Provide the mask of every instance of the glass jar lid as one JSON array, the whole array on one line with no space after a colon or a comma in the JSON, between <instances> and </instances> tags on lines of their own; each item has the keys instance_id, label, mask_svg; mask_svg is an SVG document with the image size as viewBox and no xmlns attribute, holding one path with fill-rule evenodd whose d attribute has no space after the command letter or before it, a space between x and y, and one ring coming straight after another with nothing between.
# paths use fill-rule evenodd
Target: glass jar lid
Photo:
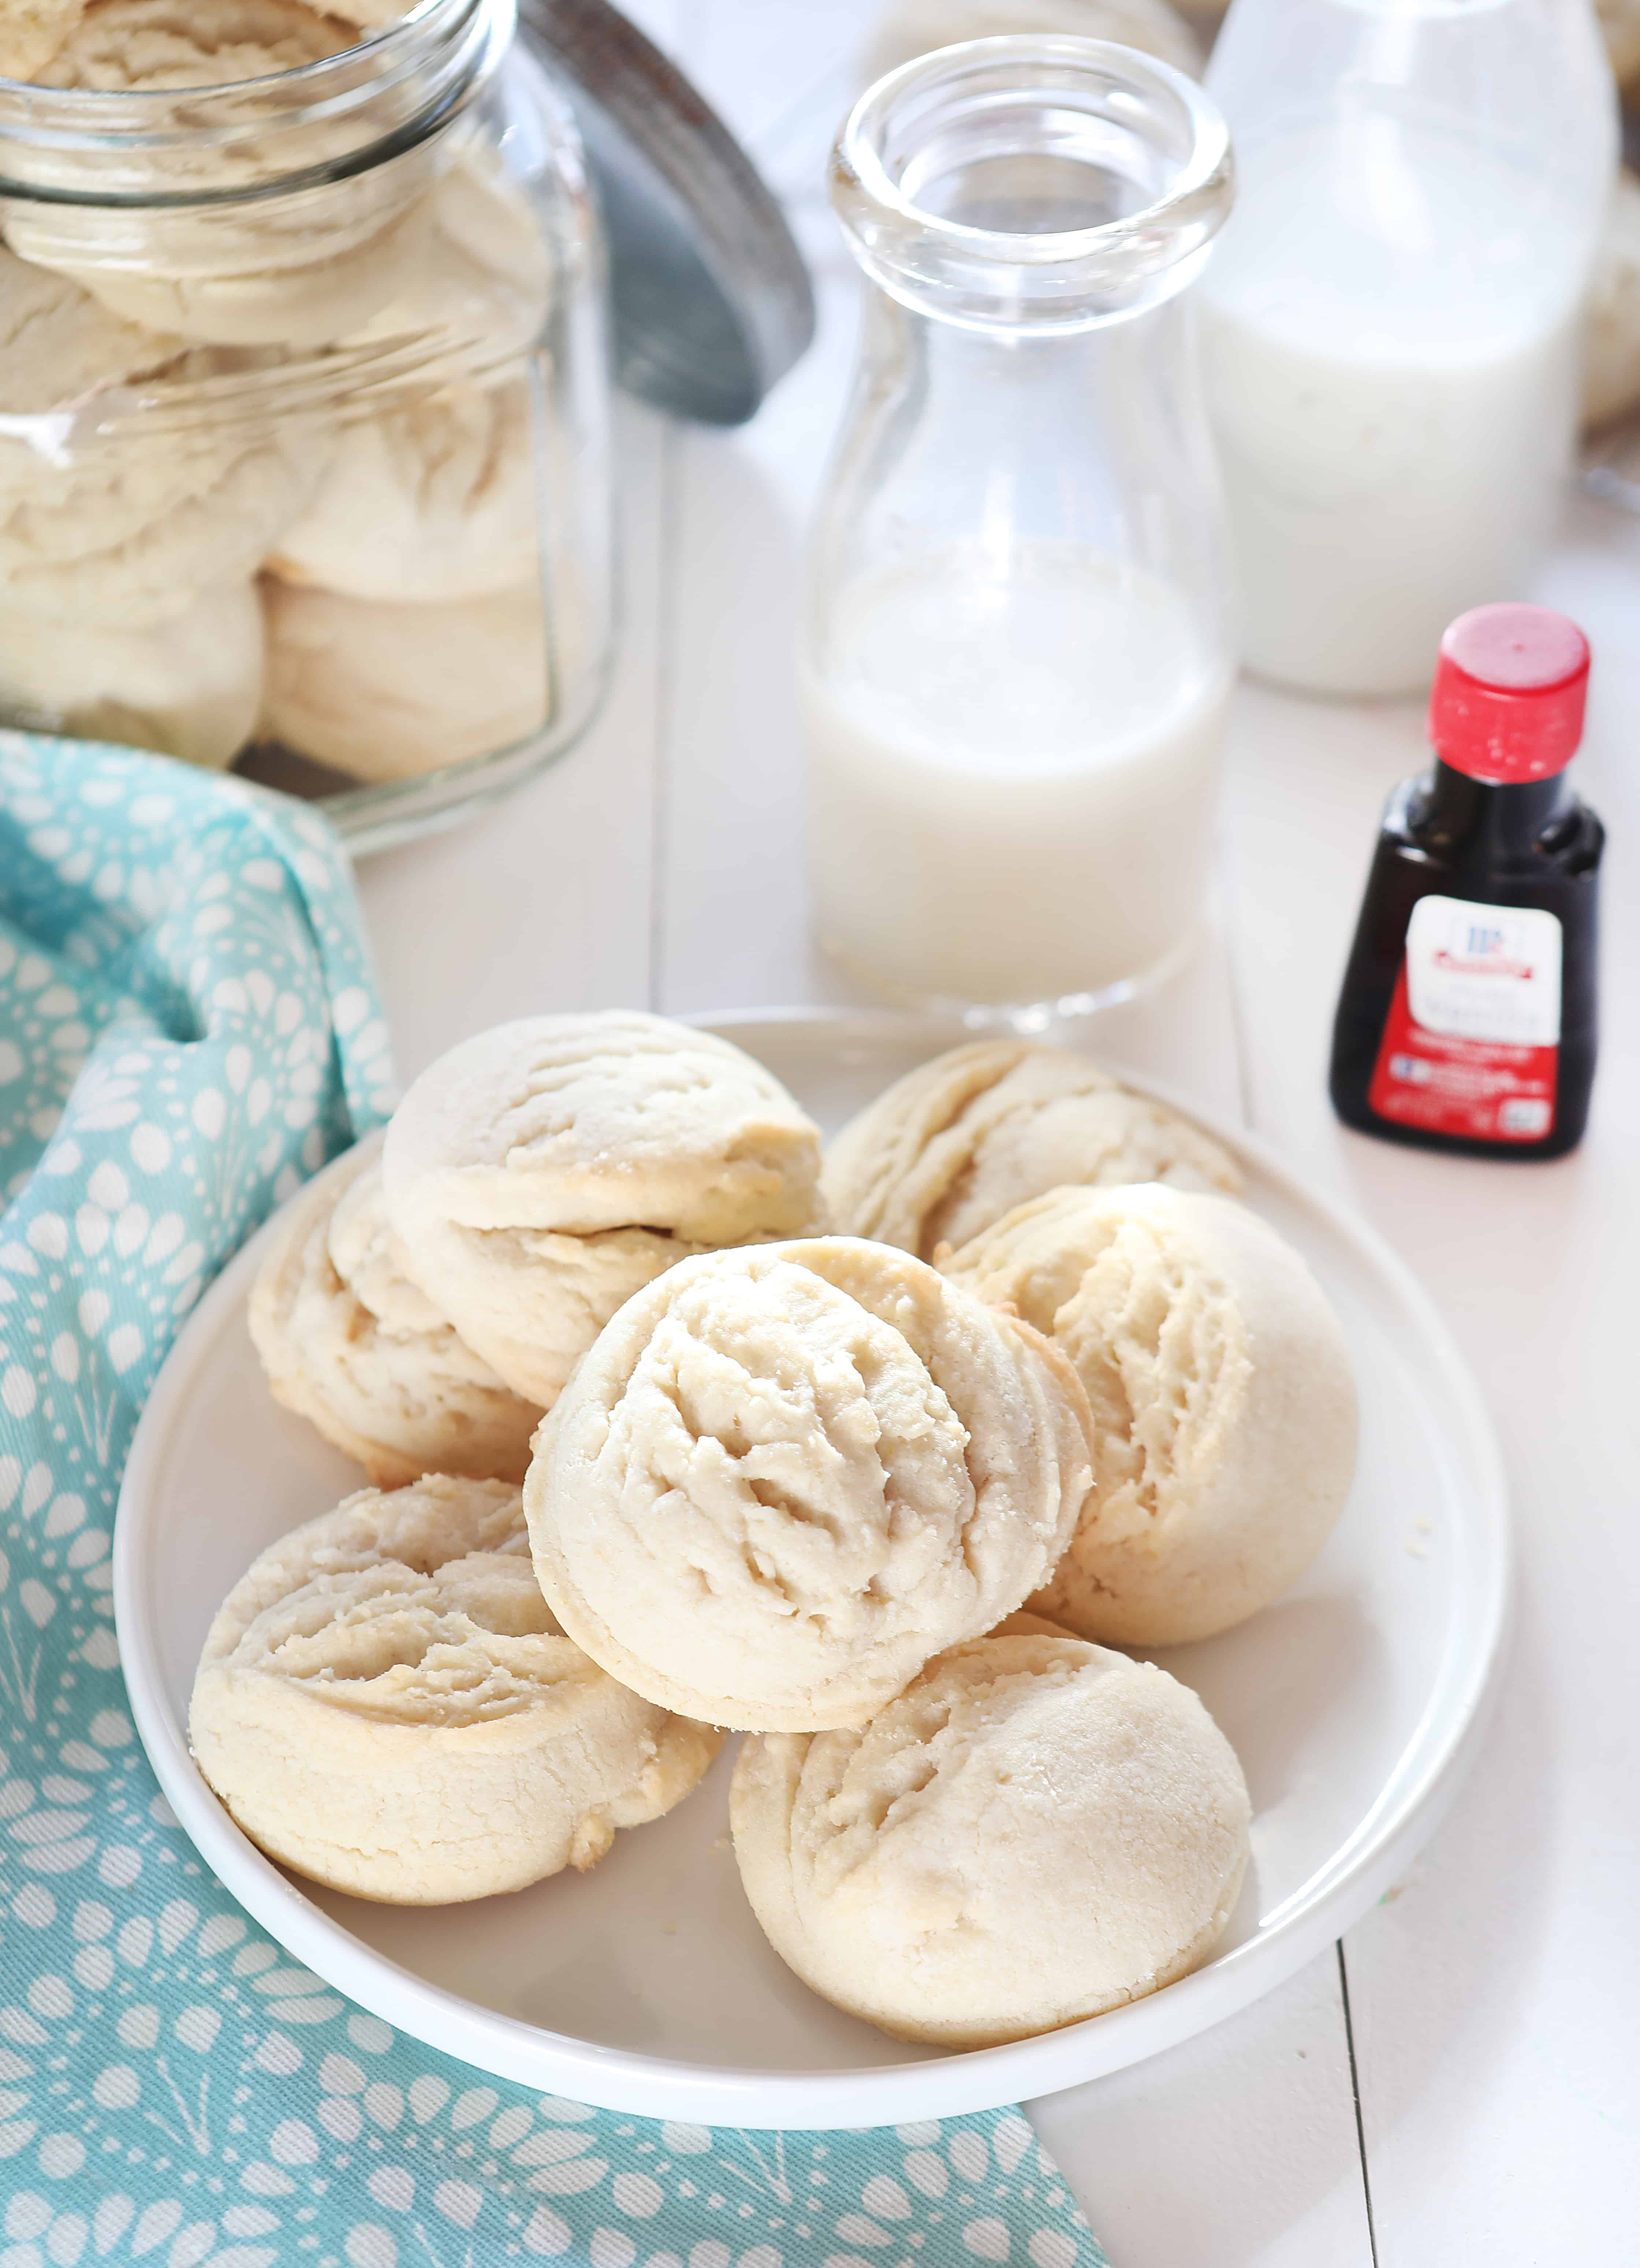
<instances>
[{"instance_id":1,"label":"glass jar lid","mask_svg":"<svg viewBox=\"0 0 1640 2268\"><path fill-rule=\"evenodd\" d=\"M624 388L673 413L702 422L730 424L744 421L808 346L815 328L813 299L807 269L778 206L743 151L686 77L607 0L518 0L521 36L566 85L599 196L611 261L616 377Z\"/></svg>"}]
</instances>

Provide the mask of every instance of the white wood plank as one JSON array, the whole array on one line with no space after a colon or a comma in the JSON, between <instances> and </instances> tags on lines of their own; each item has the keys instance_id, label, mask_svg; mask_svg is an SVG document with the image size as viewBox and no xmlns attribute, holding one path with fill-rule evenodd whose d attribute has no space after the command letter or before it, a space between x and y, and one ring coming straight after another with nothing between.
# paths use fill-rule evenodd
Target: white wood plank
<instances>
[{"instance_id":1,"label":"white wood plank","mask_svg":"<svg viewBox=\"0 0 1640 2268\"><path fill-rule=\"evenodd\" d=\"M1330 1949L1299 1976L1213 2031L1136 2069L1029 2106L1037 2128L1080 2198L1115 2268L1372 2268L1335 1954Z\"/></svg>"},{"instance_id":2,"label":"white wood plank","mask_svg":"<svg viewBox=\"0 0 1640 2268\"><path fill-rule=\"evenodd\" d=\"M1630 846L1640 836L1640 654L1632 633L1640 575L1640 528L1591 504L1580 508L1541 593L1583 620L1596 642L1596 669L1584 786L1612 828L1616 853L1606 902L1604 1052L1592 1129L1580 1154L1549 1167L1444 1160L1344 1134L1329 1117L1323 1086L1327 1027L1383 788L1422 761L1418 712L1335 711L1257 693L1247 701L1232 793L1236 926L1255 1122L1357 1202L1425 1279L1474 1362L1504 1437L1517 1521L1519 1603L1502 1698L1471 1786L1408 1881L1350 1935L1347 1954L1375 2220L1384 2268L1483 2259L1506 2268L1546 2260L1616 2262L1633 2251L1640 2096L1632 2040L1640 1986L1632 1918L1640 1906L1631 1623L1640 1576L1632 1290L1640 1263L1632 1143L1640 1117L1640 903L1625 877Z\"/></svg>"},{"instance_id":3,"label":"white wood plank","mask_svg":"<svg viewBox=\"0 0 1640 2268\"><path fill-rule=\"evenodd\" d=\"M663 1003L673 1013L760 1002L849 999L850 988L811 948L803 856L801 763L794 668L799 554L810 487L831 436L847 370L853 292L840 274L826 291L827 322L820 342L744 434L692 431L681 436L678 505L680 568L670 593L660 926Z\"/></svg>"},{"instance_id":4,"label":"white wood plank","mask_svg":"<svg viewBox=\"0 0 1640 2268\"><path fill-rule=\"evenodd\" d=\"M453 830L368 860L359 873L400 1072L407 1079L454 1042L501 1020L546 1009L649 1004L651 994L651 900L658 730L663 465L671 430L650 413L626 404L618 418L617 446L622 479L622 645L606 709L581 744L527 789Z\"/></svg>"}]
</instances>

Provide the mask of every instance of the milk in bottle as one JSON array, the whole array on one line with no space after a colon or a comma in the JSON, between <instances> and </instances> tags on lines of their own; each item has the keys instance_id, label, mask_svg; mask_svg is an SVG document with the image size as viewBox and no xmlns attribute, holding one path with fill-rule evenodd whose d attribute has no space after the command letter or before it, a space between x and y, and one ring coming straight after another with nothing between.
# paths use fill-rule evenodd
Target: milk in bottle
<instances>
[{"instance_id":1,"label":"milk in bottle","mask_svg":"<svg viewBox=\"0 0 1640 2268\"><path fill-rule=\"evenodd\" d=\"M1246 660L1258 673L1305 689L1345 696L1414 691L1427 684L1443 628L1462 610L1525 589L1555 519L1574 436L1580 318L1614 155L1609 82L1587 7L1549 0L1237 0L1211 73L1237 136L1239 201L1200 295L1203 364L1239 569Z\"/></svg>"},{"instance_id":2,"label":"milk in bottle","mask_svg":"<svg viewBox=\"0 0 1640 2268\"><path fill-rule=\"evenodd\" d=\"M831 672L805 674L802 692L810 762L812 858L819 932L840 956L899 996L1017 1003L1101 990L1163 963L1193 930L1200 908L1227 669L1201 642L1178 589L1081 547L1036 543L996 583L960 551L866 578L848 591L840 607Z\"/></svg>"},{"instance_id":3,"label":"milk in bottle","mask_svg":"<svg viewBox=\"0 0 1640 2268\"><path fill-rule=\"evenodd\" d=\"M813 529L799 674L808 758L810 873L820 941L868 986L891 997L1026 1024L1124 995L1169 965L1193 932L1206 895L1219 726L1232 666L1219 494L1184 297L1230 204L1230 164L1223 121L1192 81L1130 48L1033 34L954 46L890 73L857 105L834 157L833 196L854 253L871 281L861 369Z\"/></svg>"}]
</instances>

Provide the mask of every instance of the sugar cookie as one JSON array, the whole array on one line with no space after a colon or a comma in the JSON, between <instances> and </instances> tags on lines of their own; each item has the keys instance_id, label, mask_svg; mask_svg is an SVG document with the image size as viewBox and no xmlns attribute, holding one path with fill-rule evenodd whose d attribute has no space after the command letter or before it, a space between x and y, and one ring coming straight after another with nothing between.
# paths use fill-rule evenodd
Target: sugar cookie
<instances>
[{"instance_id":1,"label":"sugar cookie","mask_svg":"<svg viewBox=\"0 0 1640 2268\"><path fill-rule=\"evenodd\" d=\"M268 566L284 581L365 600L410 604L472 600L540 582L539 503L527 386L520 377L503 384L457 386L398 409L343 423L336 435L334 455L324 482L304 514L285 531Z\"/></svg>"},{"instance_id":2,"label":"sugar cookie","mask_svg":"<svg viewBox=\"0 0 1640 2268\"><path fill-rule=\"evenodd\" d=\"M942 1647L988 1631L1036 1588L1063 1551L1091 1477L1085 1401L1071 1368L1029 1327L992 1311L910 1256L857 1240L827 1238L718 1253L684 1262L627 1303L585 1357L540 1435L525 1494L538 1576L565 1628L614 1675L654 1700L733 1727L799 1730L863 1722Z\"/></svg>"},{"instance_id":3,"label":"sugar cookie","mask_svg":"<svg viewBox=\"0 0 1640 2268\"><path fill-rule=\"evenodd\" d=\"M1067 1551L1031 1606L1085 1638L1114 1645L1162 1646L1213 1635L1255 1612L1297 1580L1330 1533L1350 1493L1357 1451L1357 1401L1347 1344L1320 1287L1297 1253L1257 1214L1225 1198L1149 1185L1110 1189L1063 1189L1018 1208L941 1264L978 1298L1011 1303L1070 1359L1086 1389L1094 1420L1094 1483Z\"/></svg>"},{"instance_id":4,"label":"sugar cookie","mask_svg":"<svg viewBox=\"0 0 1640 2268\"><path fill-rule=\"evenodd\" d=\"M508 748L546 728L554 700L546 616L539 578L517 589L428 607L357 600L321 589L291 585L269 574L261 580L267 644L267 679L261 729L301 755L371 783L416 777Z\"/></svg>"},{"instance_id":5,"label":"sugar cookie","mask_svg":"<svg viewBox=\"0 0 1640 2268\"><path fill-rule=\"evenodd\" d=\"M204 593L248 586L262 557L324 473L323 438L194 415L186 406L196 372L186 357L165 370L154 398L174 402L177 418L148 433L138 416L58 463L15 438L0 438L0 604L11 615L110 630L145 628L188 615ZM95 326L75 324L78 344L70 350L63 323L52 323L50 336L62 350L63 378L77 368L95 392L86 335ZM108 320L94 343L99 353L117 343L122 358L138 362L136 329ZM0 258L0 289L23 266ZM83 311L83 296L53 277L52 293L73 292L73 306ZM26 341L18 341L6 362L26 361Z\"/></svg>"},{"instance_id":6,"label":"sugar cookie","mask_svg":"<svg viewBox=\"0 0 1640 2268\"><path fill-rule=\"evenodd\" d=\"M250 1302L250 1331L276 1400L309 1419L326 1438L360 1462L376 1487L395 1488L433 1472L518 1484L528 1468L531 1437L542 1412L511 1394L406 1276L382 1198L379 1133L359 1145L313 1182L289 1210L283 1233L259 1271Z\"/></svg>"},{"instance_id":7,"label":"sugar cookie","mask_svg":"<svg viewBox=\"0 0 1640 2268\"><path fill-rule=\"evenodd\" d=\"M250 737L260 709L263 678L262 622L254 585L226 582L196 595L186 612L154 624L129 628L13 615L0 598L0 703L10 722L31 728L156 750L205 768L225 767Z\"/></svg>"},{"instance_id":8,"label":"sugar cookie","mask_svg":"<svg viewBox=\"0 0 1640 2268\"><path fill-rule=\"evenodd\" d=\"M828 1147L822 1185L836 1230L891 1243L930 1260L942 1241L960 1244L989 1226L1011 1207L1063 1184L1110 1185L1158 1180L1184 1188L1239 1189L1239 1171L1221 1145L1163 1106L1126 1088L1108 1071L1078 1053L1020 1042L986 1042L959 1048L923 1064L897 1081L846 1126Z\"/></svg>"},{"instance_id":9,"label":"sugar cookie","mask_svg":"<svg viewBox=\"0 0 1640 2268\"><path fill-rule=\"evenodd\" d=\"M297 69L334 55L357 41L355 29L297 0L91 0L37 79L39 84L56 88L121 92L218 87Z\"/></svg>"},{"instance_id":10,"label":"sugar cookie","mask_svg":"<svg viewBox=\"0 0 1640 2268\"><path fill-rule=\"evenodd\" d=\"M532 1576L518 1491L490 1483L434 1476L389 1495L367 1490L267 1550L233 1588L210 1630L193 1692L188 1736L201 1771L240 1827L274 1859L332 1888L392 1904L446 1904L517 1889L570 1866L585 1868L607 1852L616 1830L660 1817L697 1784L722 1736L653 1707L607 1676L561 1633Z\"/></svg>"},{"instance_id":11,"label":"sugar cookie","mask_svg":"<svg viewBox=\"0 0 1640 2268\"><path fill-rule=\"evenodd\" d=\"M75 33L84 12L85 0L5 0L0 10L0 77L24 82L34 80Z\"/></svg>"},{"instance_id":12,"label":"sugar cookie","mask_svg":"<svg viewBox=\"0 0 1640 2268\"><path fill-rule=\"evenodd\" d=\"M798 1233L818 1225L819 1132L774 1077L729 1042L645 1013L610 1012L535 1018L498 1027L452 1049L416 1080L394 1116L383 1159L388 1208L414 1278L518 1395L549 1407L574 1365L621 1303L678 1259L703 1248Z\"/></svg>"},{"instance_id":13,"label":"sugar cookie","mask_svg":"<svg viewBox=\"0 0 1640 2268\"><path fill-rule=\"evenodd\" d=\"M947 2048L987 2046L1058 2028L1146 1995L1195 1967L1222 1934L1236 1901L1248 1855L1249 1796L1235 1754L1195 1695L1158 1668L1068 1637L1027 1635L978 1640L941 1654L862 1728L749 1737L739 1756L731 1798L735 1852L749 1902L776 1953L816 1992L894 2036Z\"/></svg>"}]
</instances>

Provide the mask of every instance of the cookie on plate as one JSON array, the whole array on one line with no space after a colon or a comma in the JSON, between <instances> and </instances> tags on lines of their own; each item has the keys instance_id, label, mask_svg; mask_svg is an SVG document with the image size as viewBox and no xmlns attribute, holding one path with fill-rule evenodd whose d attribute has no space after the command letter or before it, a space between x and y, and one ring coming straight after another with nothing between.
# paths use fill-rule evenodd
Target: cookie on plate
<instances>
[{"instance_id":1,"label":"cookie on plate","mask_svg":"<svg viewBox=\"0 0 1640 2268\"><path fill-rule=\"evenodd\" d=\"M1163 1646L1210 1636L1246 1618L1285 1590L1308 1565L1335 1526L1352 1484L1357 1447L1357 1399L1348 1347L1325 1295L1300 1256L1259 1216L1232 1200L1152 1185L1108 1189L1062 1189L1015 1210L941 1264L978 1298L1011 1304L1075 1365L1093 1412L1094 1482L1067 1550L1031 1606L1085 1638L1114 1645Z\"/></svg>"},{"instance_id":2,"label":"cookie on plate","mask_svg":"<svg viewBox=\"0 0 1640 2268\"><path fill-rule=\"evenodd\" d=\"M541 1585L567 1631L615 1676L659 1703L733 1728L802 1730L864 1722L942 1647L989 1630L1040 1585L1063 1551L1091 1477L1085 1403L1071 1366L1027 1325L994 1312L908 1255L856 1240L827 1238L703 1256L682 1263L629 1301L603 1331L542 1427L525 1492Z\"/></svg>"},{"instance_id":3,"label":"cookie on plate","mask_svg":"<svg viewBox=\"0 0 1640 2268\"><path fill-rule=\"evenodd\" d=\"M1248 1855L1249 1797L1234 1752L1196 1696L1160 1669L1069 1637L1031 1634L981 1639L941 1654L862 1728L748 1738L737 1762L731 1801L734 1848L746 1896L776 1953L824 1999L899 2037L947 2048L986 2046L1050 2030L1144 1996L1195 1967L1222 1934L1236 1901Z\"/></svg>"},{"instance_id":4,"label":"cookie on plate","mask_svg":"<svg viewBox=\"0 0 1640 2268\"><path fill-rule=\"evenodd\" d=\"M491 1483L430 1476L411 1489L364 1491L268 1549L232 1589L208 1633L188 1715L190 1744L202 1774L244 1831L277 1861L331 1888L383 1903L438 1905L518 1889L570 1866L584 1869L607 1852L616 1830L660 1817L695 1787L720 1745L721 1734L661 1711L615 1683L562 1633L534 1582L518 1491Z\"/></svg>"},{"instance_id":5,"label":"cookie on plate","mask_svg":"<svg viewBox=\"0 0 1640 2268\"><path fill-rule=\"evenodd\" d=\"M960 1244L987 1228L1013 1206L1065 1183L1105 1186L1156 1180L1187 1189L1239 1190L1240 1173L1224 1148L1166 1107L1124 1087L1112 1073L1078 1053L1011 1040L979 1042L945 1053L903 1076L849 1123L828 1147L822 1185L835 1230L887 1242L930 1261L941 1243Z\"/></svg>"},{"instance_id":6,"label":"cookie on plate","mask_svg":"<svg viewBox=\"0 0 1640 2268\"><path fill-rule=\"evenodd\" d=\"M380 1166L382 1136L378 1133L359 1145L315 1180L289 1208L281 1233L258 1273L248 1309L251 1335L276 1399L313 1424L324 1437L360 1463L377 1487L398 1487L430 1472L521 1483L541 1410L512 1394L408 1278L384 1207Z\"/></svg>"},{"instance_id":7,"label":"cookie on plate","mask_svg":"<svg viewBox=\"0 0 1640 2268\"><path fill-rule=\"evenodd\" d=\"M393 1118L383 1158L388 1211L414 1279L519 1395L550 1407L578 1359L623 1301L680 1259L704 1249L801 1233L819 1225L819 1131L775 1078L738 1048L717 1036L636 1012L546 1016L501 1026L453 1049L415 1081Z\"/></svg>"}]
</instances>

